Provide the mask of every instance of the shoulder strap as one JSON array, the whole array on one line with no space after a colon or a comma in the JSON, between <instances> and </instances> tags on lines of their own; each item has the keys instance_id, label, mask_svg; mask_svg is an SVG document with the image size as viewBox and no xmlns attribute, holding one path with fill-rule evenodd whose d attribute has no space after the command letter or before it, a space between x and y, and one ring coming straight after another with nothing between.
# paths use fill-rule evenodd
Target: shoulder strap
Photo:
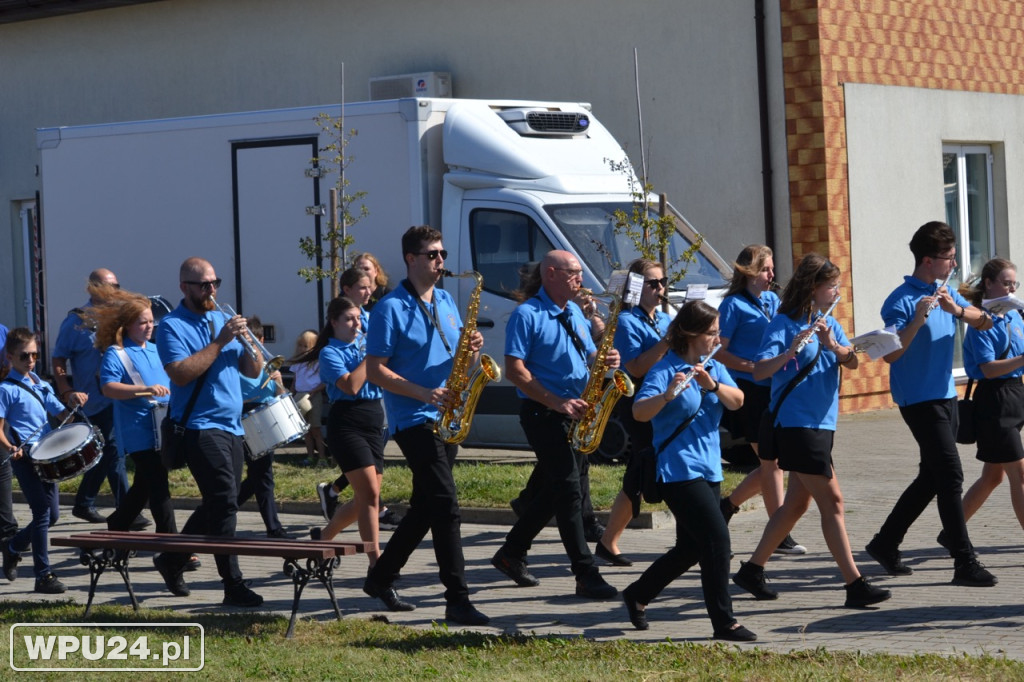
<instances>
[{"instance_id":1,"label":"shoulder strap","mask_svg":"<svg viewBox=\"0 0 1024 682\"><path fill-rule=\"evenodd\" d=\"M45 414L49 414L46 409L46 406L41 397L33 390L30 387L23 383L7 377L3 381L19 387L20 388L26 391L34 398L38 401L43 408Z\"/></svg>"},{"instance_id":2,"label":"shoulder strap","mask_svg":"<svg viewBox=\"0 0 1024 682\"><path fill-rule=\"evenodd\" d=\"M115 351L125 369L135 385L144 386L144 382L140 374L136 369L132 361L124 348L115 346Z\"/></svg>"},{"instance_id":3,"label":"shoulder strap","mask_svg":"<svg viewBox=\"0 0 1024 682\"><path fill-rule=\"evenodd\" d=\"M182 417L181 423L183 427L187 427L188 420L193 410L198 397L198 394L207 377L209 370L207 370L198 379L188 402Z\"/></svg>"},{"instance_id":4,"label":"shoulder strap","mask_svg":"<svg viewBox=\"0 0 1024 682\"><path fill-rule=\"evenodd\" d=\"M701 388L701 400L695 412L692 414L678 426L674 432L656 449L655 456L657 456L691 424L701 409L706 392Z\"/></svg>"},{"instance_id":5,"label":"shoulder strap","mask_svg":"<svg viewBox=\"0 0 1024 682\"><path fill-rule=\"evenodd\" d=\"M422 299L415 289L407 279L403 279L400 284L404 287L417 303L419 307L424 313L431 324L435 329L449 354L452 354L452 349L439 323L437 312L438 305L435 287L435 294L432 309L428 310Z\"/></svg>"},{"instance_id":6,"label":"shoulder strap","mask_svg":"<svg viewBox=\"0 0 1024 682\"><path fill-rule=\"evenodd\" d=\"M787 385L780 396L778 403L772 413L771 421L774 426L782 404L795 387L805 378L817 363L822 350L822 345L819 341L818 350L813 360L802 369L798 373Z\"/></svg>"}]
</instances>

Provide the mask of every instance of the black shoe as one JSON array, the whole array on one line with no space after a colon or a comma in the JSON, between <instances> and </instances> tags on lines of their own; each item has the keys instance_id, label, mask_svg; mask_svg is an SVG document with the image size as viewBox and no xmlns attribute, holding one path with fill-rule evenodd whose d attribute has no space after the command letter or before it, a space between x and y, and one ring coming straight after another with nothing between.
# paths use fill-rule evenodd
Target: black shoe
<instances>
[{"instance_id":1,"label":"black shoe","mask_svg":"<svg viewBox=\"0 0 1024 682\"><path fill-rule=\"evenodd\" d=\"M275 539L291 539L291 536L282 528L278 528L267 532L267 537Z\"/></svg>"},{"instance_id":2,"label":"black shoe","mask_svg":"<svg viewBox=\"0 0 1024 682\"><path fill-rule=\"evenodd\" d=\"M416 607L410 603L403 601L393 587L381 588L368 578L364 581L363 588L364 593L372 597L380 599L390 611L412 611Z\"/></svg>"},{"instance_id":3,"label":"black shoe","mask_svg":"<svg viewBox=\"0 0 1024 682\"><path fill-rule=\"evenodd\" d=\"M869 584L862 575L853 582L845 586L846 596L845 606L850 607L864 607L887 600L891 597L891 591Z\"/></svg>"},{"instance_id":4,"label":"black shoe","mask_svg":"<svg viewBox=\"0 0 1024 682\"><path fill-rule=\"evenodd\" d=\"M720 510L727 525L729 524L733 516L739 511L739 507L733 505L730 501L728 497L722 497L720 500Z\"/></svg>"},{"instance_id":5,"label":"black shoe","mask_svg":"<svg viewBox=\"0 0 1024 682\"><path fill-rule=\"evenodd\" d=\"M623 554L614 554L599 541L596 544L594 555L602 559L615 566L619 566L623 567L632 566L633 562Z\"/></svg>"},{"instance_id":6,"label":"black shoe","mask_svg":"<svg viewBox=\"0 0 1024 682\"><path fill-rule=\"evenodd\" d=\"M378 526L379 530L393 530L397 528L402 519L393 509L386 509L378 516Z\"/></svg>"},{"instance_id":7,"label":"black shoe","mask_svg":"<svg viewBox=\"0 0 1024 682\"><path fill-rule=\"evenodd\" d=\"M72 515L75 517L91 523L105 523L106 519L93 507L76 507L78 506L72 508Z\"/></svg>"},{"instance_id":8,"label":"black shoe","mask_svg":"<svg viewBox=\"0 0 1024 682\"><path fill-rule=\"evenodd\" d=\"M519 587L531 587L539 585L540 581L534 576L528 572L526 560L514 557L502 547L496 553L491 560L492 565L509 578L513 580Z\"/></svg>"},{"instance_id":9,"label":"black shoe","mask_svg":"<svg viewBox=\"0 0 1024 682\"><path fill-rule=\"evenodd\" d=\"M577 578L576 583L576 596L592 599L608 599L613 597L619 592L616 588L605 581L596 568Z\"/></svg>"},{"instance_id":10,"label":"black shoe","mask_svg":"<svg viewBox=\"0 0 1024 682\"><path fill-rule=\"evenodd\" d=\"M66 592L66 587L52 572L48 572L43 575L38 577L35 582L34 592L48 594L60 594Z\"/></svg>"},{"instance_id":11,"label":"black shoe","mask_svg":"<svg viewBox=\"0 0 1024 682\"><path fill-rule=\"evenodd\" d=\"M4 576L9 582L14 582L17 578L17 568L18 564L21 560L21 554L11 551L9 541L3 541L2 556L2 568Z\"/></svg>"},{"instance_id":12,"label":"black shoe","mask_svg":"<svg viewBox=\"0 0 1024 682\"><path fill-rule=\"evenodd\" d=\"M184 571L189 572L198 570L202 565L200 560L196 554L192 554L186 562L183 568Z\"/></svg>"},{"instance_id":13,"label":"black shoe","mask_svg":"<svg viewBox=\"0 0 1024 682\"><path fill-rule=\"evenodd\" d=\"M766 587L767 580L764 574L764 568L749 562L741 562L740 569L732 578L734 583L738 586L752 594L758 600L774 600L778 598L778 592Z\"/></svg>"},{"instance_id":14,"label":"black shoe","mask_svg":"<svg viewBox=\"0 0 1024 682\"><path fill-rule=\"evenodd\" d=\"M790 555L802 555L807 553L806 547L797 543L790 535L787 535L773 552L774 553Z\"/></svg>"},{"instance_id":15,"label":"black shoe","mask_svg":"<svg viewBox=\"0 0 1024 682\"><path fill-rule=\"evenodd\" d=\"M876 534L872 540L865 548L869 555L877 562L891 575L909 575L913 573L913 570L902 562L901 553L897 548L889 548L883 547L879 541L879 536Z\"/></svg>"},{"instance_id":16,"label":"black shoe","mask_svg":"<svg viewBox=\"0 0 1024 682\"><path fill-rule=\"evenodd\" d=\"M153 557L153 563L163 579L168 590L176 596L184 597L190 595L190 590L183 577L184 566L175 562L173 558L166 554L160 554Z\"/></svg>"},{"instance_id":17,"label":"black shoe","mask_svg":"<svg viewBox=\"0 0 1024 682\"><path fill-rule=\"evenodd\" d=\"M466 601L458 604L451 604L446 607L445 614L445 620L464 625L486 625L491 620L487 616L479 611L470 602Z\"/></svg>"},{"instance_id":18,"label":"black shoe","mask_svg":"<svg viewBox=\"0 0 1024 682\"><path fill-rule=\"evenodd\" d=\"M588 523L584 522L584 534L586 542L599 542L603 536L605 530L605 526L595 519Z\"/></svg>"},{"instance_id":19,"label":"black shoe","mask_svg":"<svg viewBox=\"0 0 1024 682\"><path fill-rule=\"evenodd\" d=\"M322 529L319 527L315 527L310 529L309 533L312 540L316 541L320 541L322 537Z\"/></svg>"},{"instance_id":20,"label":"black shoe","mask_svg":"<svg viewBox=\"0 0 1024 682\"><path fill-rule=\"evenodd\" d=\"M955 566L954 576L952 582L955 585L977 587L990 587L996 585L998 582L997 578L986 569L977 559L973 557Z\"/></svg>"},{"instance_id":21,"label":"black shoe","mask_svg":"<svg viewBox=\"0 0 1024 682\"><path fill-rule=\"evenodd\" d=\"M144 516L140 514L129 526L129 531L141 531L149 527L152 523L149 519Z\"/></svg>"},{"instance_id":22,"label":"black shoe","mask_svg":"<svg viewBox=\"0 0 1024 682\"><path fill-rule=\"evenodd\" d=\"M650 628L647 620L645 609L640 609L637 600L630 596L628 586L622 593L624 603L627 609L629 620L637 630L646 630Z\"/></svg>"},{"instance_id":23,"label":"black shoe","mask_svg":"<svg viewBox=\"0 0 1024 682\"><path fill-rule=\"evenodd\" d=\"M751 642L757 640L757 635L743 626L739 625L735 628L718 631L715 631L713 635L714 639L739 642Z\"/></svg>"},{"instance_id":24,"label":"black shoe","mask_svg":"<svg viewBox=\"0 0 1024 682\"><path fill-rule=\"evenodd\" d=\"M223 603L224 605L240 607L256 607L263 604L263 597L251 590L245 582L243 582L229 587L225 587Z\"/></svg>"},{"instance_id":25,"label":"black shoe","mask_svg":"<svg viewBox=\"0 0 1024 682\"><path fill-rule=\"evenodd\" d=\"M320 502L321 510L325 520L329 521L333 515L338 503L338 497L330 495L332 483L328 482L322 482L317 484L316 491Z\"/></svg>"}]
</instances>

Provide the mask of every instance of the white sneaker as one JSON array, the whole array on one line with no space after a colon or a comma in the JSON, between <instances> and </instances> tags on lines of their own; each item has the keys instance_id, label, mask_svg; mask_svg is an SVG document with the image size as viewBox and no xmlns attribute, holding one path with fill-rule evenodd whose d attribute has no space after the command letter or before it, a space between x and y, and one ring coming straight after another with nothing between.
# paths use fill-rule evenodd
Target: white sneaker
<instances>
[{"instance_id":1,"label":"white sneaker","mask_svg":"<svg viewBox=\"0 0 1024 682\"><path fill-rule=\"evenodd\" d=\"M795 540L788 534L774 551L774 553L793 555L802 555L807 553L806 547L795 542Z\"/></svg>"},{"instance_id":2,"label":"white sneaker","mask_svg":"<svg viewBox=\"0 0 1024 682\"><path fill-rule=\"evenodd\" d=\"M330 496L331 482L322 482L317 484L316 489L320 504L322 513L325 520L329 521L333 515L334 510L337 506L337 497Z\"/></svg>"}]
</instances>

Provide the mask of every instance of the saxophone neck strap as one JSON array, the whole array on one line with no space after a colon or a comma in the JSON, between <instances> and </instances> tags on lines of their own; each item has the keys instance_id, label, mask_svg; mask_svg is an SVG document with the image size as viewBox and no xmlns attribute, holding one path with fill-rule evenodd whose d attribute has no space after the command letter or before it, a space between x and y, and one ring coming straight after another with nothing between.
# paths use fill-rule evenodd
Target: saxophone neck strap
<instances>
[{"instance_id":1,"label":"saxophone neck strap","mask_svg":"<svg viewBox=\"0 0 1024 682\"><path fill-rule=\"evenodd\" d=\"M555 316L567 333L574 346L586 362L587 356L586 349L582 341L577 334L570 320L570 313L567 306L559 314Z\"/></svg>"},{"instance_id":2,"label":"saxophone neck strap","mask_svg":"<svg viewBox=\"0 0 1024 682\"><path fill-rule=\"evenodd\" d=\"M437 300L436 293L433 297L433 303L429 310L420 295L407 278L401 281L402 285L414 299L427 318L429 322L437 332L449 355L453 354L452 348L448 342L439 322L437 315Z\"/></svg>"}]
</instances>

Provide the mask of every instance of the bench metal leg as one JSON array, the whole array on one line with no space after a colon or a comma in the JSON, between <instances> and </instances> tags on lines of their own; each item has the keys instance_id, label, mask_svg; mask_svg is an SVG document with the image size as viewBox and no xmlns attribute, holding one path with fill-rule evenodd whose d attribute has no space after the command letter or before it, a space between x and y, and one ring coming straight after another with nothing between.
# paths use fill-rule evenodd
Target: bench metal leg
<instances>
[{"instance_id":1,"label":"bench metal leg","mask_svg":"<svg viewBox=\"0 0 1024 682\"><path fill-rule=\"evenodd\" d=\"M99 579L108 566L112 566L119 572L125 584L134 610L139 611L139 605L132 587L128 571L129 559L136 553L123 550L106 550L82 550L79 558L81 563L89 568L90 574L90 587L84 616L89 617Z\"/></svg>"},{"instance_id":2,"label":"bench metal leg","mask_svg":"<svg viewBox=\"0 0 1024 682\"><path fill-rule=\"evenodd\" d=\"M305 567L301 567L297 559L286 559L284 565L284 573L292 578L294 594L292 612L285 638L293 638L294 631L301 594L311 578L316 578L325 586L338 619L343 619L340 611L333 586L333 570L341 561L336 556L325 560L307 559Z\"/></svg>"}]
</instances>

